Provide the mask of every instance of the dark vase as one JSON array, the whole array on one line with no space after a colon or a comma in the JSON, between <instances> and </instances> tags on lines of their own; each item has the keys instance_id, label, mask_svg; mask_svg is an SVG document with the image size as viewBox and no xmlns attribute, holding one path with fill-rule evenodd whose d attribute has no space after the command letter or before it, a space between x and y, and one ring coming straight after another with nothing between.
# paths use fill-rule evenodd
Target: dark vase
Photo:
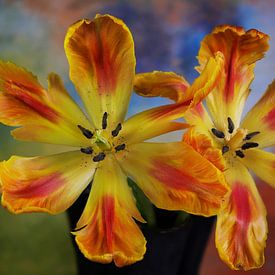
<instances>
[{"instance_id":1,"label":"dark vase","mask_svg":"<svg viewBox=\"0 0 275 275\"><path fill-rule=\"evenodd\" d=\"M214 218L207 218L190 215L181 226L173 227L176 217L176 212L155 209L156 213L158 229L145 226L140 227L147 241L147 251L143 260L132 265L120 268L117 267L113 264L103 264L92 262L85 258L79 250L73 238L72 238L75 250L76 256L78 275L169 275L197 275L199 272L200 263L214 222ZM68 216L72 230L80 216L86 201L85 191L72 207L68 211Z\"/></svg>"}]
</instances>

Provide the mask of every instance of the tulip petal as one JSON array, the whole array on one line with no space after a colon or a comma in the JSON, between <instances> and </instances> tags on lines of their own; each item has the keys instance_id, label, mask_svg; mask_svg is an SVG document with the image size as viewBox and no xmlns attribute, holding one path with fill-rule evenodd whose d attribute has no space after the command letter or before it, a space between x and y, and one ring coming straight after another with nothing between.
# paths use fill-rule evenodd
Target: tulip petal
<instances>
[{"instance_id":1,"label":"tulip petal","mask_svg":"<svg viewBox=\"0 0 275 275\"><path fill-rule=\"evenodd\" d=\"M96 128L101 128L103 114L106 112L110 115L108 122L112 127L116 127L118 123L122 122L126 113L133 85L135 70L135 64L134 45L132 36L126 25L120 20L109 15L97 15L94 20L90 21L85 19L79 21L70 27L65 38L65 50L70 67L70 77L80 95L89 114Z\"/></svg>"},{"instance_id":2,"label":"tulip petal","mask_svg":"<svg viewBox=\"0 0 275 275\"><path fill-rule=\"evenodd\" d=\"M76 235L76 241L81 251L88 259L102 263L110 263L112 260L118 267L131 264L142 259L146 249L146 242L144 236L132 217L138 220L143 221L136 207L134 197L130 188L127 183L127 179L125 175L121 170L116 160L109 155L97 169L92 186L92 189L83 213L77 225L76 232L72 233Z\"/></svg>"},{"instance_id":3,"label":"tulip petal","mask_svg":"<svg viewBox=\"0 0 275 275\"><path fill-rule=\"evenodd\" d=\"M259 131L260 133L253 137L253 142L257 142L259 144L259 148L269 147L275 145L275 80L269 86L267 90L260 100L256 104L247 114L242 123L241 127L245 128L249 130L249 132L254 132Z\"/></svg>"},{"instance_id":4,"label":"tulip petal","mask_svg":"<svg viewBox=\"0 0 275 275\"><path fill-rule=\"evenodd\" d=\"M223 58L220 54L216 54L215 58L210 58L204 71L195 81L190 88L188 88L179 102L172 104L154 108L137 114L131 117L123 123L121 135L128 144L138 143L165 133L182 129L190 126L187 124L180 123L173 121L184 116L187 110L199 104L205 97L209 93L216 87L220 77L220 71L223 66ZM166 96L165 90L160 91L157 87L155 95L161 94L163 96L177 97L169 95L169 91L176 88L168 85ZM143 87L146 91L146 84L149 90L149 81L141 82L145 85Z\"/></svg>"},{"instance_id":5,"label":"tulip petal","mask_svg":"<svg viewBox=\"0 0 275 275\"><path fill-rule=\"evenodd\" d=\"M87 140L78 129L77 124L87 128L91 128L91 125L85 116L66 91L61 81L57 75L53 74L49 75L49 91L47 92L39 83L36 77L24 69L13 64L0 61L0 117L0 121L5 124L11 126L22 126L13 131L13 135L17 138L22 140L42 142L75 146L85 145L89 144Z\"/></svg>"},{"instance_id":6,"label":"tulip petal","mask_svg":"<svg viewBox=\"0 0 275 275\"><path fill-rule=\"evenodd\" d=\"M2 162L1 166L0 177L3 189L2 202L3 206L7 207L12 213L33 212L47 212L53 214L59 213L65 211L78 197L92 179L95 168L95 163L91 161L90 157L83 154L78 151L74 151L50 156L32 157L29 158L14 156L7 161Z\"/></svg>"},{"instance_id":7,"label":"tulip petal","mask_svg":"<svg viewBox=\"0 0 275 275\"><path fill-rule=\"evenodd\" d=\"M136 75L134 83L134 91L138 94L145 97L154 97L159 96L163 97L168 98L176 102L181 101L186 91L190 85L182 76L178 75L172 72L153 71L155 72L141 73Z\"/></svg>"},{"instance_id":8,"label":"tulip petal","mask_svg":"<svg viewBox=\"0 0 275 275\"><path fill-rule=\"evenodd\" d=\"M215 146L214 146L212 138L211 137L210 139L208 135L202 134L197 132L197 127L191 127L184 135L182 140L191 146L199 153L205 158L215 165L219 170L224 171L225 169L225 163L224 159L222 155L222 151Z\"/></svg>"},{"instance_id":9,"label":"tulip petal","mask_svg":"<svg viewBox=\"0 0 275 275\"><path fill-rule=\"evenodd\" d=\"M204 69L209 58L217 52L223 53L225 60L225 64L220 81L217 87L207 98L207 105L218 129L222 131L226 130L227 125L224 123L229 116L236 126L239 126L241 116L244 104L249 93L249 86L254 77L254 72L255 62L263 57L265 52L268 50L268 41L269 37L265 34L255 30L250 30L245 32L243 28L230 26L225 25L215 28L211 34L207 35L201 43L201 47L198 56L200 66L196 68L200 72Z\"/></svg>"},{"instance_id":10,"label":"tulip petal","mask_svg":"<svg viewBox=\"0 0 275 275\"><path fill-rule=\"evenodd\" d=\"M186 121L188 123L196 129L196 131L203 134L211 139L213 137L211 133L211 129L215 126L214 125L206 109L202 103L197 104L197 105L190 109L184 114L184 118Z\"/></svg>"},{"instance_id":11,"label":"tulip petal","mask_svg":"<svg viewBox=\"0 0 275 275\"><path fill-rule=\"evenodd\" d=\"M157 207L170 210L183 210L190 213L208 216L215 215L218 211L221 205L223 197L226 193L227 189L222 172L218 169L210 162L199 154L190 146L183 142L178 142L174 143L143 143L137 144L127 147L127 152L125 151L118 154L117 158L126 174L135 181L145 194Z\"/></svg>"},{"instance_id":12,"label":"tulip petal","mask_svg":"<svg viewBox=\"0 0 275 275\"><path fill-rule=\"evenodd\" d=\"M235 167L230 168L226 172L226 179L231 186L231 190L228 194L219 214L218 215L216 233L216 245L220 256L224 262L228 264L229 267L236 270L241 269L247 270L261 267L264 262L264 250L266 243L267 234L266 209L258 192L253 179L245 167L241 163L236 163Z\"/></svg>"},{"instance_id":13,"label":"tulip petal","mask_svg":"<svg viewBox=\"0 0 275 275\"><path fill-rule=\"evenodd\" d=\"M257 149L250 149L245 152L245 158L241 159L240 161L246 166L250 169L260 178L264 181L271 185L273 187L275 187L275 154L261 150Z\"/></svg>"}]
</instances>

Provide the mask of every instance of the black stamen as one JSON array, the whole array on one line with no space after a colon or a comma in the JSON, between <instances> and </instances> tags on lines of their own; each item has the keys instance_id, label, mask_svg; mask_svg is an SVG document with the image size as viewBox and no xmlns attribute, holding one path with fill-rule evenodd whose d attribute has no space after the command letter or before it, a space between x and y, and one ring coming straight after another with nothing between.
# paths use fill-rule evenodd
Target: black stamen
<instances>
[{"instance_id":1,"label":"black stamen","mask_svg":"<svg viewBox=\"0 0 275 275\"><path fill-rule=\"evenodd\" d=\"M244 153L240 150L236 150L238 151L235 151L236 155L241 158L244 158L245 157Z\"/></svg>"},{"instance_id":2,"label":"black stamen","mask_svg":"<svg viewBox=\"0 0 275 275\"><path fill-rule=\"evenodd\" d=\"M107 127L107 119L108 115L106 111L103 115L102 122L102 129L106 129Z\"/></svg>"},{"instance_id":3,"label":"black stamen","mask_svg":"<svg viewBox=\"0 0 275 275\"><path fill-rule=\"evenodd\" d=\"M85 128L80 125L77 125L77 126L81 131L84 136L89 139L91 139L93 137L93 133L89 130Z\"/></svg>"},{"instance_id":4,"label":"black stamen","mask_svg":"<svg viewBox=\"0 0 275 275\"><path fill-rule=\"evenodd\" d=\"M104 160L105 156L106 156L104 152L102 152L100 153L93 158L94 163L95 162L99 162L103 160Z\"/></svg>"},{"instance_id":5,"label":"black stamen","mask_svg":"<svg viewBox=\"0 0 275 275\"><path fill-rule=\"evenodd\" d=\"M211 130L214 135L219 138L224 138L225 136L223 132L218 130L214 128L211 129Z\"/></svg>"},{"instance_id":6,"label":"black stamen","mask_svg":"<svg viewBox=\"0 0 275 275\"><path fill-rule=\"evenodd\" d=\"M87 148L82 148L79 150L83 153L88 154L92 154L93 153L93 149L90 147L85 147Z\"/></svg>"},{"instance_id":7,"label":"black stamen","mask_svg":"<svg viewBox=\"0 0 275 275\"><path fill-rule=\"evenodd\" d=\"M222 154L224 154L229 151L229 146L225 145L222 147Z\"/></svg>"},{"instance_id":8,"label":"black stamen","mask_svg":"<svg viewBox=\"0 0 275 275\"><path fill-rule=\"evenodd\" d=\"M87 226L87 224L79 228L72 230L72 232L77 232L83 229Z\"/></svg>"},{"instance_id":9,"label":"black stamen","mask_svg":"<svg viewBox=\"0 0 275 275\"><path fill-rule=\"evenodd\" d=\"M125 144L121 144L115 147L116 152L120 151L125 149L126 145Z\"/></svg>"},{"instance_id":10,"label":"black stamen","mask_svg":"<svg viewBox=\"0 0 275 275\"><path fill-rule=\"evenodd\" d=\"M244 144L243 144L241 148L244 150L257 147L259 146L259 144L254 142L248 142Z\"/></svg>"},{"instance_id":11,"label":"black stamen","mask_svg":"<svg viewBox=\"0 0 275 275\"><path fill-rule=\"evenodd\" d=\"M235 127L233 122L231 118L229 117L227 118L228 122L228 131L231 135L233 132Z\"/></svg>"},{"instance_id":12,"label":"black stamen","mask_svg":"<svg viewBox=\"0 0 275 275\"><path fill-rule=\"evenodd\" d=\"M115 137L117 136L122 128L121 123L119 123L115 129L115 130L112 131L112 136Z\"/></svg>"},{"instance_id":13,"label":"black stamen","mask_svg":"<svg viewBox=\"0 0 275 275\"><path fill-rule=\"evenodd\" d=\"M249 140L260 133L259 131L254 131L256 132L252 132L246 135L247 136L243 139L245 140Z\"/></svg>"}]
</instances>

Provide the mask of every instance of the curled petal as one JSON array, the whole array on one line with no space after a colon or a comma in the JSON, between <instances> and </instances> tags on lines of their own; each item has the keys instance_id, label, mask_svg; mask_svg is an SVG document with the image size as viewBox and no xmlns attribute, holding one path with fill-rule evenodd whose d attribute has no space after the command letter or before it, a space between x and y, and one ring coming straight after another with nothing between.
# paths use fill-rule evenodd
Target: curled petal
<instances>
[{"instance_id":1,"label":"curled petal","mask_svg":"<svg viewBox=\"0 0 275 275\"><path fill-rule=\"evenodd\" d=\"M83 101L88 113L93 121L96 128L100 128L104 112L111 114L108 122L114 127L118 123L123 121L131 94L133 85L135 70L135 65L134 44L132 36L126 25L120 20L109 15L97 15L94 20L90 21L85 19L79 21L69 28L66 36L64 45L70 68L70 77Z\"/></svg>"},{"instance_id":2,"label":"curled petal","mask_svg":"<svg viewBox=\"0 0 275 275\"><path fill-rule=\"evenodd\" d=\"M69 145L73 146L86 145L87 141L83 136L77 127L78 124L91 129L91 125L83 113L77 106L66 91L61 81L58 76L54 74L50 74L49 79L49 90L48 92L42 87L34 76L26 70L11 63L5 63L0 60L0 107L1 111L0 116L0 121L5 124L11 126L21 126L12 132L16 138L23 140L43 142L57 144Z\"/></svg>"},{"instance_id":3,"label":"curled petal","mask_svg":"<svg viewBox=\"0 0 275 275\"><path fill-rule=\"evenodd\" d=\"M221 78L216 88L207 98L207 104L213 118L215 118L215 125L221 130L225 130L226 126L224 123L229 116L237 127L239 124L244 104L249 93L249 86L254 77L254 72L255 62L263 57L265 52L268 50L268 41L269 37L265 34L255 30L250 30L245 32L243 28L230 26L221 26L214 29L212 33L206 36L202 42L198 57L200 66L196 68L200 72L204 69L210 57L215 55L218 51L224 55L225 61L224 67Z\"/></svg>"},{"instance_id":4,"label":"curled petal","mask_svg":"<svg viewBox=\"0 0 275 275\"><path fill-rule=\"evenodd\" d=\"M29 212L47 212L53 214L62 212L72 205L91 180L94 172L95 166L90 158L77 151L48 156L27 158L23 157L13 156L7 161L1 162L0 180L1 178L3 192L2 197L2 204L14 213Z\"/></svg>"},{"instance_id":5,"label":"curled petal","mask_svg":"<svg viewBox=\"0 0 275 275\"><path fill-rule=\"evenodd\" d=\"M135 181L145 194L157 207L172 210L183 210L195 214L207 216L215 215L218 211L221 205L223 198L227 191L227 186L224 180L223 173L210 162L199 154L190 146L183 142L167 143L162 144L146 143L135 144L127 148L128 152L123 152L117 157L126 174Z\"/></svg>"},{"instance_id":6,"label":"curled petal","mask_svg":"<svg viewBox=\"0 0 275 275\"><path fill-rule=\"evenodd\" d=\"M146 242L139 227L135 222L132 217L143 222L143 221L135 205L135 200L130 188L127 183L127 179L114 159L109 156L96 171L90 195L83 213L77 225L76 232L72 233L76 235L76 241L81 251L88 259L102 263L109 263L113 261L119 267L131 264L142 259L146 249Z\"/></svg>"},{"instance_id":7,"label":"curled petal","mask_svg":"<svg viewBox=\"0 0 275 275\"><path fill-rule=\"evenodd\" d=\"M176 74L172 72L167 72L155 71L151 73L140 73L135 76L134 87L134 91L138 94L142 96L149 97L161 96L162 97L169 98L176 102L180 101L184 97L184 93L185 93L189 86L188 82L181 76Z\"/></svg>"},{"instance_id":8,"label":"curled petal","mask_svg":"<svg viewBox=\"0 0 275 275\"><path fill-rule=\"evenodd\" d=\"M275 80L269 86L267 90L261 98L251 110L247 114L242 123L242 127L247 129L251 132L259 131L260 133L253 137L253 142L257 142L260 148L269 147L275 145Z\"/></svg>"},{"instance_id":9,"label":"curled petal","mask_svg":"<svg viewBox=\"0 0 275 275\"><path fill-rule=\"evenodd\" d=\"M266 245L267 231L266 212L265 207L255 185L254 181L247 170L242 164L238 163L235 167L227 170L226 175L226 179L231 186L231 190L228 194L219 214L218 215L216 233L216 245L220 256L224 262L228 264L229 267L236 270L241 269L248 270L261 267L264 262L264 249Z\"/></svg>"},{"instance_id":10,"label":"curled petal","mask_svg":"<svg viewBox=\"0 0 275 275\"><path fill-rule=\"evenodd\" d=\"M241 159L240 161L244 164L250 169L260 178L264 181L271 185L273 187L275 187L275 154L261 150L257 149L250 149L245 152L245 158Z\"/></svg>"}]
</instances>

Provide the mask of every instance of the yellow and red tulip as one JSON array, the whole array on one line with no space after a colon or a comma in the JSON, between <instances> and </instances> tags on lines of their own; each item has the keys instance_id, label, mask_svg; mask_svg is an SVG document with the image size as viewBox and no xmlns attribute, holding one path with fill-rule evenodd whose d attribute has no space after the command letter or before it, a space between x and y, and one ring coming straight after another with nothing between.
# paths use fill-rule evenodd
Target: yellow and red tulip
<instances>
[{"instance_id":1,"label":"yellow and red tulip","mask_svg":"<svg viewBox=\"0 0 275 275\"><path fill-rule=\"evenodd\" d=\"M275 145L275 81L270 85L263 96L241 122L241 117L244 105L250 90L250 85L254 77L254 69L256 61L262 58L268 49L268 36L256 30L245 31L242 27L226 26L221 26L216 28L208 35L202 41L198 56L199 65L196 69L201 73L206 67L207 61L218 53L222 53L224 57L224 66L222 70L220 80L206 98L206 108L201 102L184 114L186 121L192 126L184 135L183 140L222 171L230 188L217 218L216 237L216 245L221 258L233 269L242 269L247 270L261 267L264 262L264 250L266 243L267 233L266 210L249 170L271 185L275 186L275 154L261 149ZM185 95L188 84L184 81L182 86L178 85L172 90L166 90L169 95L162 93L166 97L177 100ZM136 79L135 87L142 86L139 75ZM156 96L161 95L159 91L153 91ZM172 79L166 80L167 82L172 83ZM162 87L166 85L161 82Z\"/></svg>"},{"instance_id":2,"label":"yellow and red tulip","mask_svg":"<svg viewBox=\"0 0 275 275\"><path fill-rule=\"evenodd\" d=\"M218 85L224 61L222 54L218 53L209 58L205 68L193 85L183 85L185 93L177 103L158 107L138 114L124 121L133 87L135 74L135 59L133 38L128 28L120 19L107 15L97 15L94 20L80 20L69 28L65 40L65 50L70 66L70 77L84 104L86 112L83 112L66 91L60 78L54 74L49 75L49 86L47 90L40 85L36 77L24 69L5 62L0 62L0 121L4 124L17 127L12 133L14 137L21 140L51 143L72 146L71 151L49 156L27 157L14 156L1 163L0 176L3 190L2 204L14 213L29 212L47 212L53 214L59 213L71 206L85 188L92 182L92 187L86 206L73 234L80 249L88 259L104 263L114 261L117 266L124 266L142 259L146 249L146 241L135 220L144 222L136 206L133 194L127 183L127 177L131 177L154 204L161 208L173 210L184 210L191 213L208 216L217 214L221 206L222 200L228 189L221 171L210 161L185 142L165 143L152 143L143 141L168 132L186 128L186 124L175 121L193 106L197 105L206 95ZM170 75L181 81L181 77L171 73L159 73ZM177 84L176 80L172 88Z\"/></svg>"}]
</instances>

